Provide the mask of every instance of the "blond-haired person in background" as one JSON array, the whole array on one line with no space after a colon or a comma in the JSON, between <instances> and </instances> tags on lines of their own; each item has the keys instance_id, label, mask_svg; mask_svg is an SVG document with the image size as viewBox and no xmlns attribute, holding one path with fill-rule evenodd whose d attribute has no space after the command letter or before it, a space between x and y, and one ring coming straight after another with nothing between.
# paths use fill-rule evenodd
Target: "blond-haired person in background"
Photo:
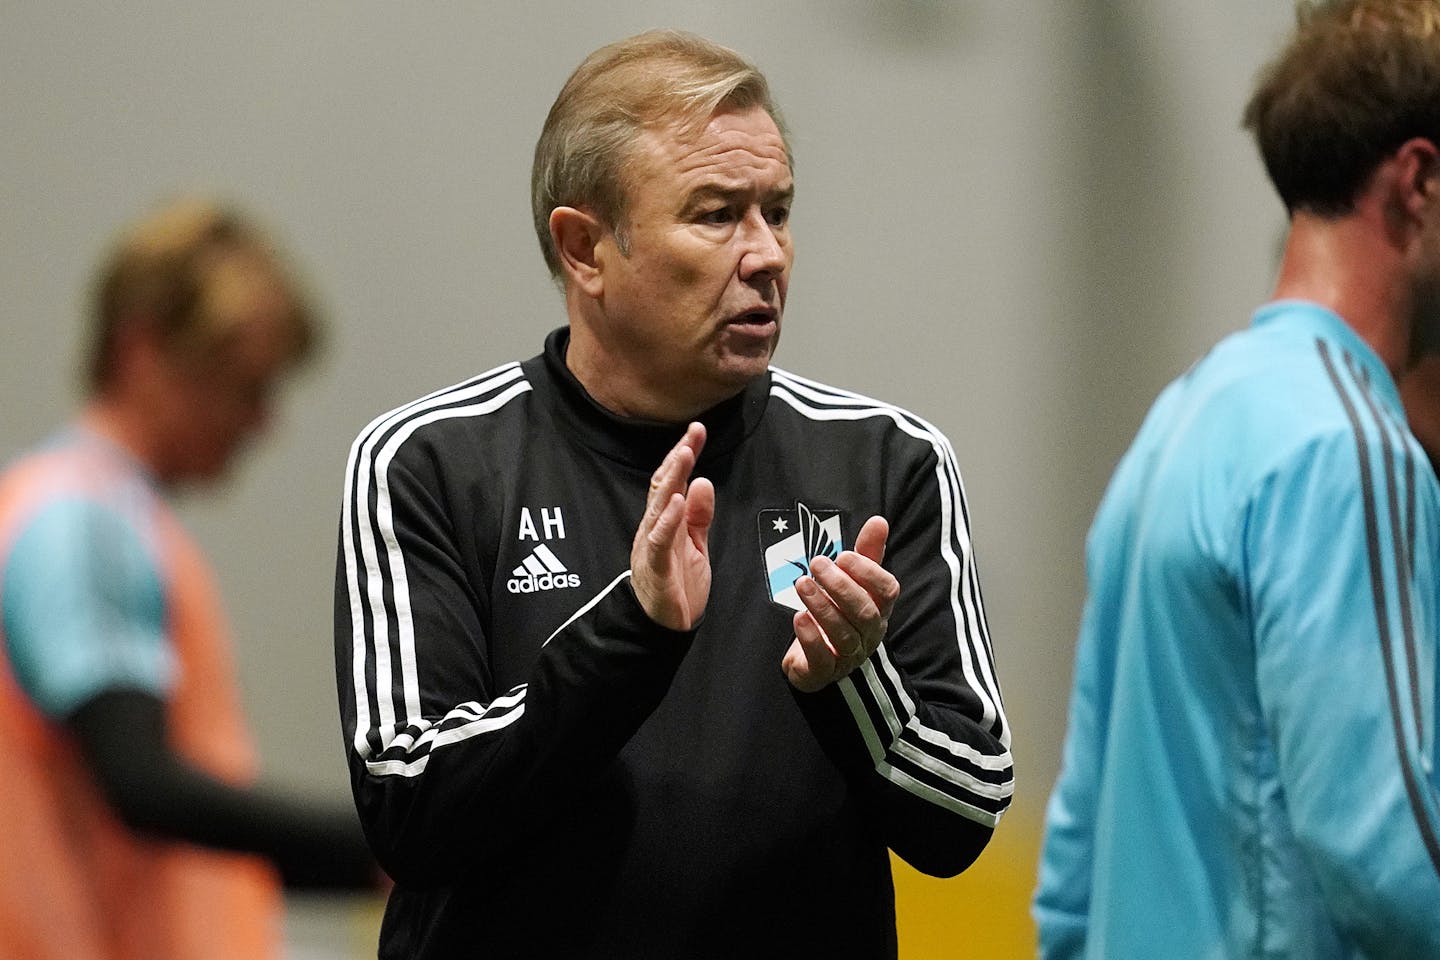
<instances>
[{"instance_id":1,"label":"blond-haired person in background","mask_svg":"<svg viewBox=\"0 0 1440 960\"><path fill-rule=\"evenodd\" d=\"M280 882L337 887L370 886L377 876L351 812L341 805L300 802L254 786L258 760L245 726L222 614L207 565L166 501L187 486L221 480L245 443L263 431L278 381L313 351L317 328L295 282L265 238L237 214L202 200L181 200L138 222L120 238L98 277L87 349L87 400L74 421L0 474L0 739L6 750L0 797L9 833L0 848L0 956L40 960L272 960L281 954Z\"/></svg>"}]
</instances>

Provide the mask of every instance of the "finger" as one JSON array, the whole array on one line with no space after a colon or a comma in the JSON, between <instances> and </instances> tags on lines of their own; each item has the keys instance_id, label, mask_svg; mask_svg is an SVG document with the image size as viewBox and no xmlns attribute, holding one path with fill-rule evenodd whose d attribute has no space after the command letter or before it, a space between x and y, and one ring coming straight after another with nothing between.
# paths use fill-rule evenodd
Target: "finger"
<instances>
[{"instance_id":1,"label":"finger","mask_svg":"<svg viewBox=\"0 0 1440 960\"><path fill-rule=\"evenodd\" d=\"M823 556L818 556L811 561L811 573L818 584L823 588L846 621L858 629L864 629L869 625L880 620L882 616L880 609L872 595L843 567Z\"/></svg>"},{"instance_id":2,"label":"finger","mask_svg":"<svg viewBox=\"0 0 1440 960\"><path fill-rule=\"evenodd\" d=\"M641 529L654 523L674 495L682 493L694 464L694 451L684 444L677 444L665 457L651 478L645 512L642 518Z\"/></svg>"},{"instance_id":3,"label":"finger","mask_svg":"<svg viewBox=\"0 0 1440 960\"><path fill-rule=\"evenodd\" d=\"M690 423L680 443L690 448L697 460L706 443L707 433L705 426L701 422L696 421Z\"/></svg>"},{"instance_id":4,"label":"finger","mask_svg":"<svg viewBox=\"0 0 1440 960\"><path fill-rule=\"evenodd\" d=\"M667 453L651 477L649 487L648 504L664 503L672 492L683 492L705 443L706 437L705 427L700 422L692 422L682 437Z\"/></svg>"},{"instance_id":5,"label":"finger","mask_svg":"<svg viewBox=\"0 0 1440 960\"><path fill-rule=\"evenodd\" d=\"M649 530L645 532L642 542L644 546L640 560L646 568L662 575L669 572L673 555L673 544L680 531L685 505L683 496L675 492L666 503Z\"/></svg>"},{"instance_id":6,"label":"finger","mask_svg":"<svg viewBox=\"0 0 1440 960\"><path fill-rule=\"evenodd\" d=\"M686 432L667 453L651 478L650 487L652 492L668 484L683 488L705 444L706 434L704 426L698 422L693 422L687 428Z\"/></svg>"},{"instance_id":7,"label":"finger","mask_svg":"<svg viewBox=\"0 0 1440 960\"><path fill-rule=\"evenodd\" d=\"M703 555L707 555L708 534L714 518L715 508L715 492L712 482L705 478L698 478L691 482L685 496L685 505L684 518L688 533L697 550Z\"/></svg>"},{"instance_id":8,"label":"finger","mask_svg":"<svg viewBox=\"0 0 1440 960\"><path fill-rule=\"evenodd\" d=\"M827 592L811 577L802 576L796 580L795 586L797 593L822 633L825 643L837 659L842 659L863 648L863 641L856 627L843 615Z\"/></svg>"},{"instance_id":9,"label":"finger","mask_svg":"<svg viewBox=\"0 0 1440 960\"><path fill-rule=\"evenodd\" d=\"M794 616L795 639L786 655L792 667L798 665L804 682L798 683L792 672L792 682L803 690L815 690L848 676L863 662L864 657L837 655L833 641L808 611L801 611Z\"/></svg>"},{"instance_id":10,"label":"finger","mask_svg":"<svg viewBox=\"0 0 1440 960\"><path fill-rule=\"evenodd\" d=\"M797 636L792 641L782 660L782 669L790 684L802 692L813 693L823 688L829 679L813 672L802 644Z\"/></svg>"},{"instance_id":11,"label":"finger","mask_svg":"<svg viewBox=\"0 0 1440 960\"><path fill-rule=\"evenodd\" d=\"M847 674L872 654L886 635L888 628L888 608L881 608L871 594L841 567L823 556L812 561L812 573L827 595L840 618L835 624L822 617L821 622L845 663L841 672ZM864 558L855 557L867 564L872 563Z\"/></svg>"},{"instance_id":12,"label":"finger","mask_svg":"<svg viewBox=\"0 0 1440 960\"><path fill-rule=\"evenodd\" d=\"M854 551L878 564L883 561L889 530L888 523L883 517L876 515L867 519L856 539Z\"/></svg>"},{"instance_id":13,"label":"finger","mask_svg":"<svg viewBox=\"0 0 1440 960\"><path fill-rule=\"evenodd\" d=\"M799 610L793 618L795 639L782 662L791 683L804 692L815 692L831 682L835 676L839 662L824 633L808 612Z\"/></svg>"},{"instance_id":14,"label":"finger","mask_svg":"<svg viewBox=\"0 0 1440 960\"><path fill-rule=\"evenodd\" d=\"M900 584L894 575L869 558L854 551L843 551L836 561L837 566L871 597L877 606L882 618L889 617L900 594Z\"/></svg>"},{"instance_id":15,"label":"finger","mask_svg":"<svg viewBox=\"0 0 1440 960\"><path fill-rule=\"evenodd\" d=\"M642 608L652 620L672 629L685 629L689 622L683 614L677 614L676 604L669 586L675 561L675 552L670 546L681 527L684 510L684 497L678 493L674 493L655 517L648 517L636 534L631 551L631 585Z\"/></svg>"},{"instance_id":16,"label":"finger","mask_svg":"<svg viewBox=\"0 0 1440 960\"><path fill-rule=\"evenodd\" d=\"M789 679L798 686L797 680L808 674L808 667L805 655L798 638L793 638L782 659L782 670Z\"/></svg>"}]
</instances>

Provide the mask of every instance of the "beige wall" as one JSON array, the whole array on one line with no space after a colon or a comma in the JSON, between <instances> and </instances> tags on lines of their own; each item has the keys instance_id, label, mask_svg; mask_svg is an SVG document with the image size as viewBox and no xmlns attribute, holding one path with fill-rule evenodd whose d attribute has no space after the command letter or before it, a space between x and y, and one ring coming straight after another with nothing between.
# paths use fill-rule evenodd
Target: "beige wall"
<instances>
[{"instance_id":1,"label":"beige wall","mask_svg":"<svg viewBox=\"0 0 1440 960\"><path fill-rule=\"evenodd\" d=\"M951 435L965 476L995 647L1017 740L1017 824L1036 823L1056 770L1082 582L1082 537L1108 473L1156 391L1265 296L1283 218L1237 121L1253 73L1290 21L1286 0L1048 0L834 0L590 3L363 2L91 5L0 0L0 270L5 346L0 352L0 450L11 451L41 435L69 409L84 287L106 234L154 199L184 187L219 191L260 214L298 255L334 322L334 343L321 368L294 388L278 429L223 495L192 498L184 512L215 558L238 634L248 704L273 778L314 791L346 790L329 649L334 537L344 459L352 436L375 413L474 371L531 354L562 315L529 229L528 159L546 107L570 69L593 46L653 26L680 25L740 48L767 70L793 131L799 187L794 224L799 254L779 363L792 370L901 403Z\"/></svg>"}]
</instances>

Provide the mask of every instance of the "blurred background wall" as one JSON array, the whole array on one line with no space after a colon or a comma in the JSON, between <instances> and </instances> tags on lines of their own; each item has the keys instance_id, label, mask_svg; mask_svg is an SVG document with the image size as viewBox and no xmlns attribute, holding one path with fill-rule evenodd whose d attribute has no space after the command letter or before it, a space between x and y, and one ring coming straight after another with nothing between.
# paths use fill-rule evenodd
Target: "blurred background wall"
<instances>
[{"instance_id":1,"label":"blurred background wall","mask_svg":"<svg viewBox=\"0 0 1440 960\"><path fill-rule=\"evenodd\" d=\"M1077 618L1083 598L1082 539L1107 477L1155 393L1266 296L1284 221L1238 119L1254 74L1293 20L1289 0L771 0L494 3L252 0L247 4L0 0L0 454L40 438L72 410L86 285L111 233L157 200L184 190L220 194L257 215L296 257L333 323L324 362L287 392L275 429L225 490L189 496L182 511L217 566L237 637L247 704L271 779L316 793L348 791L334 698L330 621L334 542L344 461L353 435L377 412L496 364L533 355L564 312L540 259L528 217L529 156L545 112L569 71L595 46L657 25L687 28L739 49L766 70L792 130L799 190L793 223L798 252L779 365L904 405L945 429L959 452L1017 760L1017 800L993 847L970 874L942 884L900 874L902 956L1016 957L1030 950L1026 910L1042 808L1058 766ZM310 899L293 903L290 938L295 959L373 955L374 904Z\"/></svg>"}]
</instances>

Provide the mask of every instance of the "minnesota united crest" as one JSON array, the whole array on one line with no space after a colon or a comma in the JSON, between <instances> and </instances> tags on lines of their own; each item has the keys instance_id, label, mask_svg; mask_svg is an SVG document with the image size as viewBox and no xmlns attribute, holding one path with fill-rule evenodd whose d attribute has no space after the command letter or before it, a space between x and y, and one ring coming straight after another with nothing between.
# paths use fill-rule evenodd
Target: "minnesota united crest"
<instances>
[{"instance_id":1,"label":"minnesota united crest","mask_svg":"<svg viewBox=\"0 0 1440 960\"><path fill-rule=\"evenodd\" d=\"M794 510L782 509L761 510L758 516L759 537L770 597L773 602L797 610L803 610L804 606L793 586L799 576L810 574L809 561L818 555L836 559L844 548L841 511L837 509L812 509L797 501Z\"/></svg>"}]
</instances>

